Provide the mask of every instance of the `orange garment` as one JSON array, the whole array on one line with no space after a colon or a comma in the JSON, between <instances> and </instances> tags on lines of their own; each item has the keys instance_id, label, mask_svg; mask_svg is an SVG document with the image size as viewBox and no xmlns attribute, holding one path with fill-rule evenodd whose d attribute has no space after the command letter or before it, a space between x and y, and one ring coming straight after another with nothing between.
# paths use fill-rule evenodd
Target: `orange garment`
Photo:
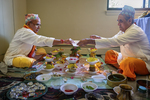
<instances>
[{"instance_id":1,"label":"orange garment","mask_svg":"<svg viewBox=\"0 0 150 100\"><path fill-rule=\"evenodd\" d=\"M117 64L118 52L117 52L113 50L108 50L105 55L105 63L110 64Z\"/></svg>"},{"instance_id":2,"label":"orange garment","mask_svg":"<svg viewBox=\"0 0 150 100\"><path fill-rule=\"evenodd\" d=\"M121 73L130 78L136 79L136 77L135 73L142 75L146 75L149 74L148 70L147 70L145 62L143 60L131 57L128 57L121 61L120 66L119 68L123 70L123 73ZM112 50L108 50L105 55L105 63L110 64L117 64L118 53L116 51Z\"/></svg>"},{"instance_id":3,"label":"orange garment","mask_svg":"<svg viewBox=\"0 0 150 100\"><path fill-rule=\"evenodd\" d=\"M121 60L120 67L120 69L124 70L123 71L123 73L121 73L128 77L133 78L135 79L136 77L135 73L136 73L140 75L145 75L149 74L148 70L147 70L145 62L143 60L131 57L127 57L129 58L125 58L122 62Z\"/></svg>"},{"instance_id":4,"label":"orange garment","mask_svg":"<svg viewBox=\"0 0 150 100\"><path fill-rule=\"evenodd\" d=\"M37 47L33 45L33 46L29 54L28 53L28 57L33 58L32 56L34 53L36 48ZM23 28L24 27L28 29L30 29L33 30L31 28L24 24ZM37 34L37 33L36 32L36 34Z\"/></svg>"}]
</instances>

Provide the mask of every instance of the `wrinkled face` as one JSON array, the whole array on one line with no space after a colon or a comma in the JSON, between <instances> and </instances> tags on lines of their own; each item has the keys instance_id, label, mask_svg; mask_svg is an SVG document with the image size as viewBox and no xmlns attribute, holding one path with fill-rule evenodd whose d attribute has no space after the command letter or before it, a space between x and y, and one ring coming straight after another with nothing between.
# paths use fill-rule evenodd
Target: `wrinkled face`
<instances>
[{"instance_id":1,"label":"wrinkled face","mask_svg":"<svg viewBox=\"0 0 150 100\"><path fill-rule=\"evenodd\" d=\"M126 21L125 16L121 15L119 15L117 20L118 22L119 29L124 32L132 25L132 19L131 18L127 20Z\"/></svg>"},{"instance_id":2,"label":"wrinkled face","mask_svg":"<svg viewBox=\"0 0 150 100\"><path fill-rule=\"evenodd\" d=\"M39 33L38 32L41 27L41 20L39 19L35 19L37 20L34 20L30 22L27 23L27 24L35 33Z\"/></svg>"}]
</instances>

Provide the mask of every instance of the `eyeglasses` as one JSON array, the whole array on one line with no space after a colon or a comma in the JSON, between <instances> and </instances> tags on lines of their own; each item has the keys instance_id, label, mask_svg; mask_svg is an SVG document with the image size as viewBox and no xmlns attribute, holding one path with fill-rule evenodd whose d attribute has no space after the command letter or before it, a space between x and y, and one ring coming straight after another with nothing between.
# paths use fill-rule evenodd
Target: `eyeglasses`
<instances>
[{"instance_id":1,"label":"eyeglasses","mask_svg":"<svg viewBox=\"0 0 150 100\"><path fill-rule=\"evenodd\" d=\"M31 22L35 27L41 27L41 24L35 24Z\"/></svg>"}]
</instances>

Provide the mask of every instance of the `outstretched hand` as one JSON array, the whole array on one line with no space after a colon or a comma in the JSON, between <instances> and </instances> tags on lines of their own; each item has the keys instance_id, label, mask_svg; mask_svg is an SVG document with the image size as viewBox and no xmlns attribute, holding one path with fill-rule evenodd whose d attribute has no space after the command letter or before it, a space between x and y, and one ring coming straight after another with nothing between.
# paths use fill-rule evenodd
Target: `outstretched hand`
<instances>
[{"instance_id":1,"label":"outstretched hand","mask_svg":"<svg viewBox=\"0 0 150 100\"><path fill-rule=\"evenodd\" d=\"M95 40L90 38L85 38L87 39L83 39L81 40L76 44L82 47L86 46L88 44L94 44L95 46Z\"/></svg>"},{"instance_id":2,"label":"outstretched hand","mask_svg":"<svg viewBox=\"0 0 150 100\"><path fill-rule=\"evenodd\" d=\"M64 43L67 44L71 44L71 46L73 42L74 44L74 42L71 38L69 39L64 40Z\"/></svg>"}]
</instances>

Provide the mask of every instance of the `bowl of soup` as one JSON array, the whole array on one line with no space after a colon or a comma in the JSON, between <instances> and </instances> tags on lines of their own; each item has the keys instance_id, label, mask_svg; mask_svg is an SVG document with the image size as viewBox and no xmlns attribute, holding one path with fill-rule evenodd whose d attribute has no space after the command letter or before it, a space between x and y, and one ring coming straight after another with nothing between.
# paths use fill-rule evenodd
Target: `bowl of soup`
<instances>
[{"instance_id":1,"label":"bowl of soup","mask_svg":"<svg viewBox=\"0 0 150 100\"><path fill-rule=\"evenodd\" d=\"M125 75L118 73L114 74L111 74L107 76L107 85L111 86L109 87L114 87L119 85L122 84L126 84L127 82L127 77Z\"/></svg>"}]
</instances>

